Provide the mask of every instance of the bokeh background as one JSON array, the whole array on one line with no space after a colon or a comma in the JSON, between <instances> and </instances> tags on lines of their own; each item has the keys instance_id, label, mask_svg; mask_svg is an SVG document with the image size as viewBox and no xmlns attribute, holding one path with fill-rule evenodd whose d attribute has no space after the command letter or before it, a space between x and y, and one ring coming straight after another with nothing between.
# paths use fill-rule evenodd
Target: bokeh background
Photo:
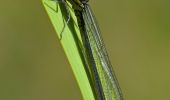
<instances>
[{"instance_id":1,"label":"bokeh background","mask_svg":"<svg viewBox=\"0 0 170 100\"><path fill-rule=\"evenodd\" d=\"M83 100L80 91L63 50L47 15L42 5L40 0L4 0L0 2L0 100ZM124 95L125 100L169 100L170 98L169 92L170 88L170 14L170 0L91 0L90 3L94 11L101 29L104 40L112 63Z\"/></svg>"}]
</instances>

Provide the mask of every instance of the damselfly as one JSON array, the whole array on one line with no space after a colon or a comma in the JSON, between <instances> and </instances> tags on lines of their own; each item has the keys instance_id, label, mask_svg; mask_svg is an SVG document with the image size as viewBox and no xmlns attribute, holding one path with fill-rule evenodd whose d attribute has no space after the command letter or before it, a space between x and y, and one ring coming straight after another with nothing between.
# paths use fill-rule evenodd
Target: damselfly
<instances>
[{"instance_id":1,"label":"damselfly","mask_svg":"<svg viewBox=\"0 0 170 100\"><path fill-rule=\"evenodd\" d=\"M63 16L66 21L66 25L67 24L71 21L73 21L69 18L71 17L70 10L74 10L73 11L77 19L77 25L79 29L81 35L83 55L84 58L86 63L86 71L89 75L89 79L91 82L91 86L95 95L97 100L123 100L123 95L122 97L121 91L114 73L113 72L111 64L109 60L108 55L105 48L102 37L101 36L99 28L96 22L96 20L89 6L88 1L89 0L50 0L56 3L56 5L59 5L61 10L64 16ZM65 26L64 26L62 31L61 32L61 37L60 35L61 41L63 36L64 36L63 31L65 28ZM71 7L69 6L70 4L71 6Z\"/></svg>"}]
</instances>

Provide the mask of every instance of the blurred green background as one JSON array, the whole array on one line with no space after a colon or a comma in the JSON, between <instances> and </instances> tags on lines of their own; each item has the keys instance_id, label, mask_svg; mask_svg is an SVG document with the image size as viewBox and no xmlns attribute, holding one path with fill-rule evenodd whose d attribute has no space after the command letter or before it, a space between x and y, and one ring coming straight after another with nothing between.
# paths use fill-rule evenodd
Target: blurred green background
<instances>
[{"instance_id":1,"label":"blurred green background","mask_svg":"<svg viewBox=\"0 0 170 100\"><path fill-rule=\"evenodd\" d=\"M40 0L30 0L26 1L20 0L3 0L0 4L0 100L82 100L81 94L66 57L50 21ZM91 5L98 20L109 55L124 95L125 100L169 100L170 98L169 92L170 88L170 14L170 0L97 0L91 0Z\"/></svg>"}]
</instances>

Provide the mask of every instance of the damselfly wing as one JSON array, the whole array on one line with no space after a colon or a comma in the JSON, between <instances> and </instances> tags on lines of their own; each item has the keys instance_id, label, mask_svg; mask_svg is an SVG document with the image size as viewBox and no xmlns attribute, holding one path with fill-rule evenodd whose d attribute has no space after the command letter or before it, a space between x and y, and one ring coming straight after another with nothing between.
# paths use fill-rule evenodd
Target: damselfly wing
<instances>
[{"instance_id":1,"label":"damselfly wing","mask_svg":"<svg viewBox=\"0 0 170 100\"><path fill-rule=\"evenodd\" d=\"M84 57L86 64L86 71L89 75L89 79L91 82L91 86L93 89L94 94L96 95L96 99L101 100L123 100L122 94L116 78L114 73L112 69L111 63L110 63L106 49L97 23L93 13L92 12L87 2L87 0L66 0L68 1L62 0L51 0L55 3L62 3L62 7L60 4L60 8L62 9L64 17L66 24L68 24L70 20L70 16L72 16L70 12L74 12L75 16L77 17L77 21L74 21L75 26L79 27L80 32L81 36L83 57ZM63 32L65 28L65 24L61 32L61 40L63 36L64 38L64 36ZM72 4L71 5L71 6L68 5Z\"/></svg>"}]
</instances>

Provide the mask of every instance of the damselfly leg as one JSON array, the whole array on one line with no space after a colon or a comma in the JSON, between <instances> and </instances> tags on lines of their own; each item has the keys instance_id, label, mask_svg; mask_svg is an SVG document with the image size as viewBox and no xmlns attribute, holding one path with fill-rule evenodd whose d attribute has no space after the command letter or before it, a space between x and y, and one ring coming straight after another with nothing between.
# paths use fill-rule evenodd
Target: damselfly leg
<instances>
[{"instance_id":1,"label":"damselfly leg","mask_svg":"<svg viewBox=\"0 0 170 100\"><path fill-rule=\"evenodd\" d=\"M51 1L55 1L56 3L56 9L54 9L49 5L45 2L44 4L52 10L57 13L58 11L58 4L62 2L58 0L48 0Z\"/></svg>"},{"instance_id":2,"label":"damselfly leg","mask_svg":"<svg viewBox=\"0 0 170 100\"><path fill-rule=\"evenodd\" d=\"M45 4L45 5L55 12L58 13L58 8L59 6L61 8L63 5L66 11L66 14L62 14L63 20L63 25L64 25L60 33L60 40L61 40L65 29L67 24L69 23L71 15L70 14L69 9L65 1L66 0L48 0L56 3L56 9L53 8L46 3ZM63 13L62 11L61 13ZM65 17L66 15L66 19Z\"/></svg>"}]
</instances>

